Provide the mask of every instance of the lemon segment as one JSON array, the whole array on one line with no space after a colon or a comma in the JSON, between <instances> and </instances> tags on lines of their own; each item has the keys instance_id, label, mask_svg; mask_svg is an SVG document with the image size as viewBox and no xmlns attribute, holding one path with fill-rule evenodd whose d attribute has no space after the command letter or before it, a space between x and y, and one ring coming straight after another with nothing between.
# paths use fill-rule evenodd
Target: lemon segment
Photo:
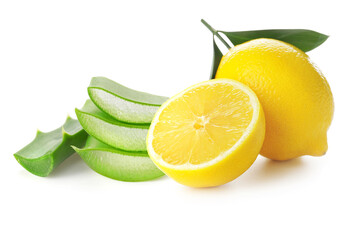
<instances>
[{"instance_id":1,"label":"lemon segment","mask_svg":"<svg viewBox=\"0 0 364 240\"><path fill-rule=\"evenodd\" d=\"M252 90L246 86L236 81L224 79L202 82L187 89L173 97L163 104L156 114L150 127L147 138L148 154L157 166L168 175L178 182L188 186L199 187L217 186L228 182L236 178L248 169L257 157L263 142L265 129L264 122L264 115L258 99Z\"/></svg>"}]
</instances>

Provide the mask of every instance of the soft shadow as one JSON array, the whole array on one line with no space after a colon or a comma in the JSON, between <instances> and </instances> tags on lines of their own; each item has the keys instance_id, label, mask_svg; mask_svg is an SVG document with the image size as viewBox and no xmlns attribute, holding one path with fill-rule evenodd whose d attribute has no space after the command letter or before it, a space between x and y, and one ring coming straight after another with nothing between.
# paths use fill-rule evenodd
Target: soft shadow
<instances>
[{"instance_id":1,"label":"soft shadow","mask_svg":"<svg viewBox=\"0 0 364 240\"><path fill-rule=\"evenodd\" d=\"M288 178L301 173L306 170L307 165L305 162L303 157L300 157L293 159L285 161L276 161L272 160L262 157L260 157L255 164L248 170L248 174L244 174L238 178L239 184L247 185L266 184L283 179Z\"/></svg>"},{"instance_id":2,"label":"soft shadow","mask_svg":"<svg viewBox=\"0 0 364 240\"><path fill-rule=\"evenodd\" d=\"M219 186L211 187L207 187L199 188L184 186L180 186L182 187L184 191L192 193L197 193L201 194L202 193L207 194L214 193L212 194L219 192L226 192L230 190L232 186L228 183L226 184Z\"/></svg>"},{"instance_id":3,"label":"soft shadow","mask_svg":"<svg viewBox=\"0 0 364 240\"><path fill-rule=\"evenodd\" d=\"M203 187L199 188L197 187L193 187L185 186L181 184L179 184L181 189L186 192L194 194L213 195L216 193L225 193L229 192L233 188L233 184L229 183L226 183L226 184L218 186L210 187Z\"/></svg>"},{"instance_id":4,"label":"soft shadow","mask_svg":"<svg viewBox=\"0 0 364 240\"><path fill-rule=\"evenodd\" d=\"M306 170L306 165L303 157L293 159L286 161L276 161L262 157L259 157L250 169L232 182L225 184L221 186L214 187L200 188L194 188L183 186L180 187L185 191L194 194L196 193L206 195L212 195L216 193L225 193L230 191L238 186L240 187L243 186L247 188L253 187L257 187L257 185L267 185L273 182L281 180L285 178L290 178Z\"/></svg>"},{"instance_id":5,"label":"soft shadow","mask_svg":"<svg viewBox=\"0 0 364 240\"><path fill-rule=\"evenodd\" d=\"M48 177L52 178L67 177L71 176L88 174L92 171L81 158L77 153L74 153L56 168Z\"/></svg>"}]
</instances>

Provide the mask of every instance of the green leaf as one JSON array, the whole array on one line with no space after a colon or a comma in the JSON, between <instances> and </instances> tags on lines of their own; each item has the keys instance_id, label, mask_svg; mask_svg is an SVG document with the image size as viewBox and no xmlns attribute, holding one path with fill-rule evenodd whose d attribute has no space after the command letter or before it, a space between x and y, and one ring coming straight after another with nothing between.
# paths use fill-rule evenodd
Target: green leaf
<instances>
[{"instance_id":1,"label":"green leaf","mask_svg":"<svg viewBox=\"0 0 364 240\"><path fill-rule=\"evenodd\" d=\"M295 46L305 52L307 52L319 46L328 39L328 36L311 30L299 29L272 29L270 30L243 31L234 32L218 31L225 34L228 39L235 45L237 45L253 39L262 38L270 38L280 40L291 44Z\"/></svg>"},{"instance_id":2,"label":"green leaf","mask_svg":"<svg viewBox=\"0 0 364 240\"><path fill-rule=\"evenodd\" d=\"M223 55L219 48L218 47L216 43L214 37L213 39L213 59L211 71L210 75L210 79L214 79L219 65Z\"/></svg>"},{"instance_id":3,"label":"green leaf","mask_svg":"<svg viewBox=\"0 0 364 240\"><path fill-rule=\"evenodd\" d=\"M96 172L104 176L117 180L134 182L137 181L145 181L157 178L165 174L157 168L149 157L147 153L141 153L129 152L116 149L101 142L90 136L89 137L84 148L80 149L76 147L73 147L77 153L78 153L88 166Z\"/></svg>"},{"instance_id":4,"label":"green leaf","mask_svg":"<svg viewBox=\"0 0 364 240\"><path fill-rule=\"evenodd\" d=\"M140 151L147 152L146 143L146 138L149 126L150 125L143 125L131 124L123 122L116 120L100 110L91 100L87 100L81 110L75 109L78 120L84 129L88 134L105 143L111 146L116 148L121 149L128 151Z\"/></svg>"},{"instance_id":5,"label":"green leaf","mask_svg":"<svg viewBox=\"0 0 364 240\"><path fill-rule=\"evenodd\" d=\"M215 42L215 36L228 48L230 48L228 43L223 39L220 33L226 34L226 36L233 44L235 46L254 39L261 38L270 38L280 40L291 44L295 46L305 52L307 52L319 46L328 39L329 36L311 30L301 29L278 29L247 31L238 31L232 32L217 30L207 23L205 20L201 19L201 22L211 31L213 35L214 47L214 56L212 68L210 76L212 78L214 78L219 64L221 59L220 55L221 53Z\"/></svg>"},{"instance_id":6,"label":"green leaf","mask_svg":"<svg viewBox=\"0 0 364 240\"><path fill-rule=\"evenodd\" d=\"M22 149L13 155L19 163L27 170L33 174L44 177L49 175L57 166L75 152L71 147L71 145L82 147L85 143L87 137L87 133L82 128L78 121L68 117L63 126L52 131L45 133L38 131L34 140Z\"/></svg>"},{"instance_id":7,"label":"green leaf","mask_svg":"<svg viewBox=\"0 0 364 240\"><path fill-rule=\"evenodd\" d=\"M93 77L88 88L88 91L91 101L103 111L117 120L134 124L149 124L152 120L156 112L162 103L166 101L168 98L134 90L126 87L107 78L103 77Z\"/></svg>"}]
</instances>

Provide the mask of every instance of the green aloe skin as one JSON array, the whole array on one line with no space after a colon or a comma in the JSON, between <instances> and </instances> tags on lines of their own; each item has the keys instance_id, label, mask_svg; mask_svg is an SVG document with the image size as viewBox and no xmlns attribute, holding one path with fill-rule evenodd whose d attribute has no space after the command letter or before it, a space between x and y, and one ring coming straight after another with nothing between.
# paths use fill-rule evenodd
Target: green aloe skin
<instances>
[{"instance_id":1,"label":"green aloe skin","mask_svg":"<svg viewBox=\"0 0 364 240\"><path fill-rule=\"evenodd\" d=\"M78 121L68 117L63 126L52 131L45 133L38 131L34 140L22 149L13 155L19 163L27 170L33 174L44 177L49 175L55 168L71 155L75 152L71 146L72 145L82 147L85 143L87 137L87 133L82 128Z\"/></svg>"},{"instance_id":2,"label":"green aloe skin","mask_svg":"<svg viewBox=\"0 0 364 240\"><path fill-rule=\"evenodd\" d=\"M76 114L79 121L82 126L88 134L105 143L113 147L127 151L137 151L146 152L146 138L149 127L149 125L135 125L118 121L111 117L107 114L100 110L91 100L87 100L84 106L80 110L76 108Z\"/></svg>"},{"instance_id":3,"label":"green aloe skin","mask_svg":"<svg viewBox=\"0 0 364 240\"><path fill-rule=\"evenodd\" d=\"M152 120L157 110L168 98L134 90L124 86L104 77L93 77L88 88L89 97L94 103L97 106L103 111L117 120L134 124L149 124Z\"/></svg>"},{"instance_id":4,"label":"green aloe skin","mask_svg":"<svg viewBox=\"0 0 364 240\"><path fill-rule=\"evenodd\" d=\"M154 179L164 175L164 173L157 168L149 157L147 153L129 152L116 149L105 144L90 136L89 135L85 147L81 149L73 147L77 153L78 153L88 166L96 172L104 176L117 180L134 182L137 181L144 181Z\"/></svg>"}]
</instances>

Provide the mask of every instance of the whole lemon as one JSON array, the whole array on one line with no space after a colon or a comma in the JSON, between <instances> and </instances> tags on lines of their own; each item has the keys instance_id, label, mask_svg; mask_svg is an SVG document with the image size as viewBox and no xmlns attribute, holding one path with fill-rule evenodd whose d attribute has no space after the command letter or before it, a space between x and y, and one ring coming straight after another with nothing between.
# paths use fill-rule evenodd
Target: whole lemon
<instances>
[{"instance_id":1,"label":"whole lemon","mask_svg":"<svg viewBox=\"0 0 364 240\"><path fill-rule=\"evenodd\" d=\"M263 107L266 120L266 136L260 154L268 158L276 160L287 160L303 155L322 156L327 150L327 131L332 121L334 109L333 96L328 83L323 75L304 52L292 45L278 40L261 38L253 40L233 47L223 57L217 71L216 78L227 78L237 80L249 86L257 95Z\"/></svg>"}]
</instances>

